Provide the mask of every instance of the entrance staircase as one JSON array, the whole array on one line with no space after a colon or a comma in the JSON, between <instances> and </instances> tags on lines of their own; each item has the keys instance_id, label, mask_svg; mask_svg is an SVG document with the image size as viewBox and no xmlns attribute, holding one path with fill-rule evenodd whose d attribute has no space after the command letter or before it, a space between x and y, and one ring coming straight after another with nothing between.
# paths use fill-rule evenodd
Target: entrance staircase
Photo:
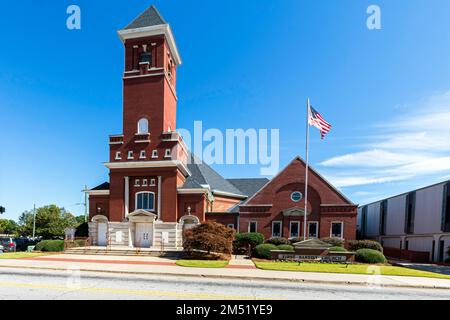
<instances>
[{"instance_id":1,"label":"entrance staircase","mask_svg":"<svg viewBox=\"0 0 450 320\"><path fill-rule=\"evenodd\" d=\"M157 257L178 258L182 256L183 252L182 248L165 248L163 252L160 248L135 248L114 246L104 247L92 246L87 247L79 247L69 248L64 251L65 254L88 255L121 256L152 256Z\"/></svg>"}]
</instances>

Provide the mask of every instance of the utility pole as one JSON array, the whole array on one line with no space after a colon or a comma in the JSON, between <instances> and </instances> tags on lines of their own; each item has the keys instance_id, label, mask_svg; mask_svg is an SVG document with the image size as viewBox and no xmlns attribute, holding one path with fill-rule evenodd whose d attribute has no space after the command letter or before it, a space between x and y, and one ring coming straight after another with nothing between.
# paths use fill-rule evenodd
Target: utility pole
<instances>
[{"instance_id":1,"label":"utility pole","mask_svg":"<svg viewBox=\"0 0 450 320\"><path fill-rule=\"evenodd\" d=\"M88 195L86 191L87 191L87 185L85 185L85 192L84 203L85 213L84 211L85 219L86 224L88 221L88 216L87 203L87 199Z\"/></svg>"},{"instance_id":2,"label":"utility pole","mask_svg":"<svg viewBox=\"0 0 450 320\"><path fill-rule=\"evenodd\" d=\"M33 241L35 238L35 230L36 214L36 206L34 203L33 216Z\"/></svg>"}]
</instances>

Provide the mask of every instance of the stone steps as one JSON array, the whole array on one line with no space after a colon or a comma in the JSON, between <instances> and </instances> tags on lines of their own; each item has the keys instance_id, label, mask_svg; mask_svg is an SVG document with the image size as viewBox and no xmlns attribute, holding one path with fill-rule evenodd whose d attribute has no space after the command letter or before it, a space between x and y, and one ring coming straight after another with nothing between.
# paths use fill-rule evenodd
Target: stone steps
<instances>
[{"instance_id":1,"label":"stone steps","mask_svg":"<svg viewBox=\"0 0 450 320\"><path fill-rule=\"evenodd\" d=\"M71 248L64 251L65 254L90 255L116 256L143 256L166 257L174 257L176 258L182 256L182 251L178 249L174 248L168 248L163 252L156 250L142 250L130 249L128 250L124 249L120 249L108 248L110 249L102 248L101 249L95 248Z\"/></svg>"}]
</instances>

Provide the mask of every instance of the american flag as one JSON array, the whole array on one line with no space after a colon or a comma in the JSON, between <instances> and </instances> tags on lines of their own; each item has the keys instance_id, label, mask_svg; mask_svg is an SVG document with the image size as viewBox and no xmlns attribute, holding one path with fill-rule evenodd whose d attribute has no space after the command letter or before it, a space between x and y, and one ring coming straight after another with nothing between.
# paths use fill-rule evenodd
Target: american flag
<instances>
[{"instance_id":1,"label":"american flag","mask_svg":"<svg viewBox=\"0 0 450 320\"><path fill-rule=\"evenodd\" d=\"M330 131L332 126L322 117L320 113L317 112L314 108L310 106L309 109L309 125L314 126L320 130L321 134L321 138L324 139L325 135Z\"/></svg>"}]
</instances>

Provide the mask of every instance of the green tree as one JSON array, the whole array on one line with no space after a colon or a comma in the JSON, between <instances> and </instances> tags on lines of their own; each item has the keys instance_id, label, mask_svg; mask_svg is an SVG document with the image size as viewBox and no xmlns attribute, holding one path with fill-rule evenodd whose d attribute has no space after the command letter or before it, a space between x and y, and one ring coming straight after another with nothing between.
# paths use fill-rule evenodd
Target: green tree
<instances>
[{"instance_id":1,"label":"green tree","mask_svg":"<svg viewBox=\"0 0 450 320\"><path fill-rule=\"evenodd\" d=\"M42 207L36 209L36 223L35 221L36 228L35 232L36 236L41 236L45 239L51 239L65 236L64 235L64 229L70 227L75 228L78 224L76 218L71 213L67 212L64 208L60 208L55 205L50 205ZM26 211L19 217L20 233L27 235L32 235L33 227L33 211Z\"/></svg>"},{"instance_id":2,"label":"green tree","mask_svg":"<svg viewBox=\"0 0 450 320\"><path fill-rule=\"evenodd\" d=\"M17 223L13 220L4 219L0 219L0 233L3 234L10 234L17 235L19 230L19 227Z\"/></svg>"},{"instance_id":3,"label":"green tree","mask_svg":"<svg viewBox=\"0 0 450 320\"><path fill-rule=\"evenodd\" d=\"M78 216L76 217L77 225L78 226L84 223L85 223L85 216L83 215Z\"/></svg>"}]
</instances>

